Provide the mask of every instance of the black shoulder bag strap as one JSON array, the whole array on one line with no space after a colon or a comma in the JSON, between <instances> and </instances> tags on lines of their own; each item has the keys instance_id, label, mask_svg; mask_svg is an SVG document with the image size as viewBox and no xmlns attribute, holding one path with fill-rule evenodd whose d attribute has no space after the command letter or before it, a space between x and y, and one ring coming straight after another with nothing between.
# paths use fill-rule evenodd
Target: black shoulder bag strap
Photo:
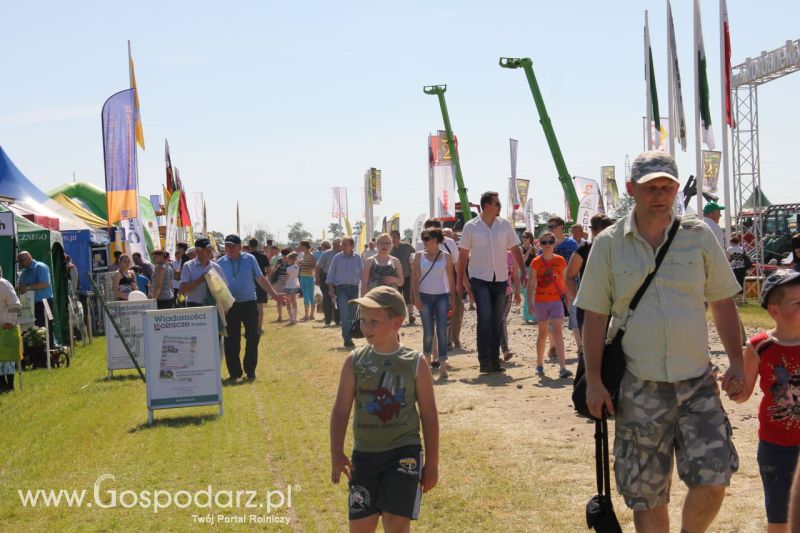
<instances>
[{"instance_id":1,"label":"black shoulder bag strap","mask_svg":"<svg viewBox=\"0 0 800 533\"><path fill-rule=\"evenodd\" d=\"M595 441L597 490L599 495L604 495L609 498L611 497L610 486L610 465L608 441L608 436L607 419L605 415L602 420L595 420Z\"/></svg>"},{"instance_id":2,"label":"black shoulder bag strap","mask_svg":"<svg viewBox=\"0 0 800 533\"><path fill-rule=\"evenodd\" d=\"M427 276L431 271L435 265L436 262L441 254L441 250L439 250L429 268L420 280L420 286L422 282ZM424 258L424 250L422 253Z\"/></svg>"},{"instance_id":3,"label":"black shoulder bag strap","mask_svg":"<svg viewBox=\"0 0 800 533\"><path fill-rule=\"evenodd\" d=\"M660 266L663 261L674 238L680 225L680 218L676 217L669 231L666 242L663 244L656 257L654 270L647 276L640 287L635 294L629 305L629 309L624 322L618 330L612 342L620 342L627 326L627 322L631 315L638 305L645 292L656 275Z\"/></svg>"}]
</instances>

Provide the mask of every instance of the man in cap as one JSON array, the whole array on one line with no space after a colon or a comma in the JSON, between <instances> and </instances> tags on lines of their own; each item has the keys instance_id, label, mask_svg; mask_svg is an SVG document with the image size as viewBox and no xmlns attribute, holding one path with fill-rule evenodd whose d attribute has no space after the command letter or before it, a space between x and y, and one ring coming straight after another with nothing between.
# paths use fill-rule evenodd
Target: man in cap
<instances>
[{"instance_id":1,"label":"man in cap","mask_svg":"<svg viewBox=\"0 0 800 533\"><path fill-rule=\"evenodd\" d=\"M24 251L17 254L17 262L21 269L17 289L20 295L30 291L34 291L35 317L35 324L39 327L45 327L46 319L46 314L43 302L46 300L53 316L56 312L54 305L50 268L44 263L34 260L29 252ZM54 347L53 331L52 324L50 324L50 348Z\"/></svg>"},{"instance_id":2,"label":"man in cap","mask_svg":"<svg viewBox=\"0 0 800 533\"><path fill-rule=\"evenodd\" d=\"M242 251L242 241L238 235L232 234L224 238L225 254L217 263L221 268L235 301L234 306L227 312L227 335L224 342L226 362L231 382L235 382L242 377L243 369L249 381L254 380L258 357L258 345L260 336L258 328L258 312L255 287L257 283L278 302L285 303L285 297L277 293L269 281L263 274L255 258L250 254ZM246 345L243 366L240 357L242 324L244 324Z\"/></svg>"},{"instance_id":3,"label":"man in cap","mask_svg":"<svg viewBox=\"0 0 800 533\"><path fill-rule=\"evenodd\" d=\"M718 512L732 474L738 467L738 456L731 440L731 427L721 403L715 373L709 359L705 301L709 306L730 363L721 386L734 401L743 389L743 366L739 319L733 298L740 290L722 250L708 226L698 220L678 220L672 211L679 188L678 171L673 157L663 152L653 151L640 154L633 163L627 191L635 200L633 211L595 238L575 304L585 310L584 337L588 407L593 416L616 415L615 470L618 491L632 510L637 531L669 531L668 503L674 455L677 459L679 477L690 487L683 506L682 531L706 531ZM611 339L622 324L626 326L622 344L627 369L621 383L616 408L602 381L600 372L606 339ZM676 232L664 260L632 315L628 306L647 275L655 269L655 257L668 238L668 232Z\"/></svg>"},{"instance_id":4,"label":"man in cap","mask_svg":"<svg viewBox=\"0 0 800 533\"><path fill-rule=\"evenodd\" d=\"M196 240L194 246L196 257L186 262L181 271L181 277L180 292L186 297L187 307L196 307L209 305L209 293L205 276L209 270L214 270L225 281L226 275L220 266L212 261L213 247L209 239L204 237Z\"/></svg>"},{"instance_id":5,"label":"man in cap","mask_svg":"<svg viewBox=\"0 0 800 533\"><path fill-rule=\"evenodd\" d=\"M704 216L703 220L712 230L721 248L725 249L724 236L723 231L719 224L719 221L721 217L721 211L726 207L712 200L705 205L703 209Z\"/></svg>"}]
</instances>

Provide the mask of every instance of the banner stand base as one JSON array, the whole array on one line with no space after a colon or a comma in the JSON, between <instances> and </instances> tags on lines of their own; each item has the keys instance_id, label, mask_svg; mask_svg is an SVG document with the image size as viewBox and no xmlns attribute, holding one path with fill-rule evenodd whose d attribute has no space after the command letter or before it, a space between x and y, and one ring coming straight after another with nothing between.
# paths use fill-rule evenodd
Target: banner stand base
<instances>
[{"instance_id":1,"label":"banner stand base","mask_svg":"<svg viewBox=\"0 0 800 533\"><path fill-rule=\"evenodd\" d=\"M152 426L154 423L154 409L148 409L148 415L147 422L148 426ZM221 417L223 416L223 406L221 402L219 404L219 409L218 416Z\"/></svg>"}]
</instances>

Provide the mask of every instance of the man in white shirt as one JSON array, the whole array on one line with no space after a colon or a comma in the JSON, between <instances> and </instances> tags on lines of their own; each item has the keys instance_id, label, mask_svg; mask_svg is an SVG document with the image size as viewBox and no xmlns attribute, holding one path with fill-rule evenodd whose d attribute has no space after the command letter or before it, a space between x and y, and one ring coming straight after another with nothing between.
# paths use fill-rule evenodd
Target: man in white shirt
<instances>
[{"instance_id":1,"label":"man in white shirt","mask_svg":"<svg viewBox=\"0 0 800 533\"><path fill-rule=\"evenodd\" d=\"M712 230L721 248L725 250L725 245L723 231L719 225L719 221L721 217L721 211L726 207L714 201L710 201L704 206L703 210L704 216L703 220Z\"/></svg>"},{"instance_id":2,"label":"man in white shirt","mask_svg":"<svg viewBox=\"0 0 800 533\"><path fill-rule=\"evenodd\" d=\"M501 332L508 275L507 251L510 250L521 272L521 283L524 287L527 280L526 270L519 246L519 238L510 223L499 216L501 208L499 193L490 191L482 194L480 202L481 215L465 224L461 235L456 287L459 296L463 296L463 282L465 270L469 261L469 280L477 307L477 341L480 372L485 373L504 372L499 359Z\"/></svg>"}]
</instances>

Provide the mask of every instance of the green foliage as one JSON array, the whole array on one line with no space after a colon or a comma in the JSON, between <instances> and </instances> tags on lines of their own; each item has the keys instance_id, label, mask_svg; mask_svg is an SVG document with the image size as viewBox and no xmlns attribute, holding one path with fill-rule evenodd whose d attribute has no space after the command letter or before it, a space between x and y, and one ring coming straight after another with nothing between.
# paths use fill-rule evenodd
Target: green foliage
<instances>
[{"instance_id":1,"label":"green foliage","mask_svg":"<svg viewBox=\"0 0 800 533\"><path fill-rule=\"evenodd\" d=\"M334 222L330 224L328 230L329 238L334 239L332 238L340 237L344 236L345 232L342 225Z\"/></svg>"},{"instance_id":2,"label":"green foliage","mask_svg":"<svg viewBox=\"0 0 800 533\"><path fill-rule=\"evenodd\" d=\"M289 230L287 238L291 247L296 247L302 240L306 240L310 241L313 240L312 234L305 229L303 222L297 222L287 226Z\"/></svg>"},{"instance_id":3,"label":"green foliage","mask_svg":"<svg viewBox=\"0 0 800 533\"><path fill-rule=\"evenodd\" d=\"M635 204L634 198L630 196L626 193L624 193L620 199L620 205L619 209L615 212L614 217L617 219L621 218L625 216L632 211Z\"/></svg>"}]
</instances>

